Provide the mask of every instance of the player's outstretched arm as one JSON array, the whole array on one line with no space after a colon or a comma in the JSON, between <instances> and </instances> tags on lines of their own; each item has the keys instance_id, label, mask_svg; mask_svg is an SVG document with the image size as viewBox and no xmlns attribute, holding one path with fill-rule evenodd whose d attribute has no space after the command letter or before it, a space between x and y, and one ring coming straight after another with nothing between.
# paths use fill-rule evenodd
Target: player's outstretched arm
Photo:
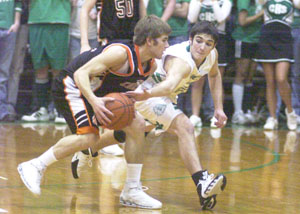
<instances>
[{"instance_id":1,"label":"player's outstretched arm","mask_svg":"<svg viewBox=\"0 0 300 214\"><path fill-rule=\"evenodd\" d=\"M126 92L126 95L133 98L137 101L145 100L152 97L156 97L169 96L175 89L183 78L188 75L191 71L191 70L190 66L186 62L179 58L175 57L169 57L165 60L164 69L166 71L167 75L166 79L155 86L151 89L147 89L142 91L130 91Z\"/></svg>"},{"instance_id":2,"label":"player's outstretched arm","mask_svg":"<svg viewBox=\"0 0 300 214\"><path fill-rule=\"evenodd\" d=\"M211 70L208 74L208 76L209 84L214 103L215 112L214 115L216 117L217 121L215 124L218 128L221 128L226 124L227 118L226 114L224 113L223 106L223 95L222 82L222 78L220 72L218 68L218 61L216 56L216 60ZM217 56L219 55L217 54L216 54Z\"/></svg>"}]
</instances>

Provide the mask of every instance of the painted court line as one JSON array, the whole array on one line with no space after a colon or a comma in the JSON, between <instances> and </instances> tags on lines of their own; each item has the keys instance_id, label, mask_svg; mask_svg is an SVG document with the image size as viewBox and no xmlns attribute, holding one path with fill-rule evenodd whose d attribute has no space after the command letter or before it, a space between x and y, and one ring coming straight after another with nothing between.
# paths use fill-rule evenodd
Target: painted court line
<instances>
[{"instance_id":1,"label":"painted court line","mask_svg":"<svg viewBox=\"0 0 300 214\"><path fill-rule=\"evenodd\" d=\"M0 179L7 180L9 180L7 178L0 176Z\"/></svg>"}]
</instances>

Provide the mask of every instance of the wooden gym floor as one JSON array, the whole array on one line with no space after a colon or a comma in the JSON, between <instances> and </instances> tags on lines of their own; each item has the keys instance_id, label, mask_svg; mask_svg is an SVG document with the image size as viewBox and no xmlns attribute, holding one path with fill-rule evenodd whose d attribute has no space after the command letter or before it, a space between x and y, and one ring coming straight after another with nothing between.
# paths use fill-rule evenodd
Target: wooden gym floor
<instances>
[{"instance_id":1,"label":"wooden gym floor","mask_svg":"<svg viewBox=\"0 0 300 214\"><path fill-rule=\"evenodd\" d=\"M42 186L42 195L38 198L33 196L25 187L21 181L16 169L19 163L36 157L54 144L63 136L69 134L68 128L64 125L44 124L17 124L2 123L0 127L0 213L23 214L90 214L161 214L165 213L176 214L200 213L198 197L194 185L179 156L176 139L173 135L165 134L157 138L150 134L147 139L143 172L142 177L143 185L149 188L146 192L163 202L163 210L146 210L121 207L118 202L126 173L126 164L124 158L101 155L79 180L72 179L70 167L71 157L56 163L47 169ZM202 211L201 213L228 214L255 214L259 213L274 214L300 214L300 165L299 130L294 132L284 129L266 132L260 127L233 127L229 126L219 131L204 127L197 139L202 166L215 173L224 173L227 177L228 182L225 191L217 197L218 202L213 211Z\"/></svg>"}]
</instances>

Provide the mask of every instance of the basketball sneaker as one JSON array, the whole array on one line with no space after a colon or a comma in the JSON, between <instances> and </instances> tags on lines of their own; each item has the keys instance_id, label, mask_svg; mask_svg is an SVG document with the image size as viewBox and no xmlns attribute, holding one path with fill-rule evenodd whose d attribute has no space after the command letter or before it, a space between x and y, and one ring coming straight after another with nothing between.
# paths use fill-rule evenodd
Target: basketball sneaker
<instances>
[{"instance_id":1,"label":"basketball sneaker","mask_svg":"<svg viewBox=\"0 0 300 214\"><path fill-rule=\"evenodd\" d=\"M147 209L158 209L162 208L162 203L159 201L153 198L144 192L142 188L141 183L126 183L123 190L122 191L120 197L120 204L124 206L135 207Z\"/></svg>"},{"instance_id":2,"label":"basketball sneaker","mask_svg":"<svg viewBox=\"0 0 300 214\"><path fill-rule=\"evenodd\" d=\"M213 116L210 120L211 124L210 122L210 127L213 128L217 128L217 125L216 127L215 122L217 122L217 119Z\"/></svg>"},{"instance_id":3,"label":"basketball sneaker","mask_svg":"<svg viewBox=\"0 0 300 214\"><path fill-rule=\"evenodd\" d=\"M32 160L19 164L17 169L22 180L25 185L33 194L38 196L39 195L41 194L40 184L45 170L46 170L46 166L40 161L37 159L32 159Z\"/></svg>"},{"instance_id":4,"label":"basketball sneaker","mask_svg":"<svg viewBox=\"0 0 300 214\"><path fill-rule=\"evenodd\" d=\"M59 124L66 124L66 121L64 117L59 113L58 113L56 109L54 109L54 117L55 115L54 123Z\"/></svg>"},{"instance_id":5,"label":"basketball sneaker","mask_svg":"<svg viewBox=\"0 0 300 214\"><path fill-rule=\"evenodd\" d=\"M101 153L110 155L119 156L124 154L124 151L118 146L120 145L115 144L113 145L112 145L105 147L100 150Z\"/></svg>"},{"instance_id":6,"label":"basketball sneaker","mask_svg":"<svg viewBox=\"0 0 300 214\"><path fill-rule=\"evenodd\" d=\"M210 120L210 127L213 128L219 128L214 124L219 121L217 119L217 118L213 116ZM227 123L227 122L226 120L224 123L224 127Z\"/></svg>"},{"instance_id":7,"label":"basketball sneaker","mask_svg":"<svg viewBox=\"0 0 300 214\"><path fill-rule=\"evenodd\" d=\"M205 210L211 209L215 206L216 202L216 198L217 194L219 194L225 189L226 183L226 178L223 174L219 174L215 177L214 178L214 174L210 174L206 171L204 172L203 173L203 179L200 179L197 185L197 190L200 200L200 204L202 209Z\"/></svg>"},{"instance_id":8,"label":"basketball sneaker","mask_svg":"<svg viewBox=\"0 0 300 214\"><path fill-rule=\"evenodd\" d=\"M297 115L294 110L290 113L289 114L286 107L285 112L287 119L287 125L289 130L296 130L297 126Z\"/></svg>"},{"instance_id":9,"label":"basketball sneaker","mask_svg":"<svg viewBox=\"0 0 300 214\"><path fill-rule=\"evenodd\" d=\"M271 130L277 129L278 127L278 121L277 119L272 117L268 117L266 122L264 126L264 129Z\"/></svg>"},{"instance_id":10,"label":"basketball sneaker","mask_svg":"<svg viewBox=\"0 0 300 214\"><path fill-rule=\"evenodd\" d=\"M246 123L245 115L244 115L243 111L238 111L240 112L235 112L232 117L232 123L234 124L238 124L242 125Z\"/></svg>"},{"instance_id":11,"label":"basketball sneaker","mask_svg":"<svg viewBox=\"0 0 300 214\"><path fill-rule=\"evenodd\" d=\"M84 154L82 151L76 152L73 157L71 162L71 166L72 174L75 179L78 179L80 176L82 172L86 170L86 166L92 167L92 160L93 158L98 156L98 152L92 154L90 147L88 150L89 151L89 155Z\"/></svg>"},{"instance_id":12,"label":"basketball sneaker","mask_svg":"<svg viewBox=\"0 0 300 214\"><path fill-rule=\"evenodd\" d=\"M41 107L38 111L34 112L30 115L23 115L21 118L22 121L33 122L44 122L49 121L49 115L47 109L45 107Z\"/></svg>"},{"instance_id":13,"label":"basketball sneaker","mask_svg":"<svg viewBox=\"0 0 300 214\"><path fill-rule=\"evenodd\" d=\"M191 115L190 118L189 118L194 127L198 128L202 127L202 122L201 118L195 115Z\"/></svg>"},{"instance_id":14,"label":"basketball sneaker","mask_svg":"<svg viewBox=\"0 0 300 214\"><path fill-rule=\"evenodd\" d=\"M244 114L246 123L254 123L258 120L255 118L255 116L253 112L251 112L251 109L250 111L248 108L247 113Z\"/></svg>"}]
</instances>

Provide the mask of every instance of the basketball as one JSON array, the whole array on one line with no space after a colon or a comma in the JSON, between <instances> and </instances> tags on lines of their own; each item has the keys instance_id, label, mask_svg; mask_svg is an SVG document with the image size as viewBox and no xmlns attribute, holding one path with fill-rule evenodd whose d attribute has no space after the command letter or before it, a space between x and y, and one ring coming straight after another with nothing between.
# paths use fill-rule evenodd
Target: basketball
<instances>
[{"instance_id":1,"label":"basketball","mask_svg":"<svg viewBox=\"0 0 300 214\"><path fill-rule=\"evenodd\" d=\"M107 102L106 104L106 108L111 111L114 115L114 117L109 119L111 119L111 123L108 125L102 127L114 130L120 130L129 125L130 125L133 120L135 114L134 105L134 104L131 99L126 96L125 94L119 93L110 93L104 96L106 97L110 97L115 98L115 100L111 102Z\"/></svg>"}]
</instances>

